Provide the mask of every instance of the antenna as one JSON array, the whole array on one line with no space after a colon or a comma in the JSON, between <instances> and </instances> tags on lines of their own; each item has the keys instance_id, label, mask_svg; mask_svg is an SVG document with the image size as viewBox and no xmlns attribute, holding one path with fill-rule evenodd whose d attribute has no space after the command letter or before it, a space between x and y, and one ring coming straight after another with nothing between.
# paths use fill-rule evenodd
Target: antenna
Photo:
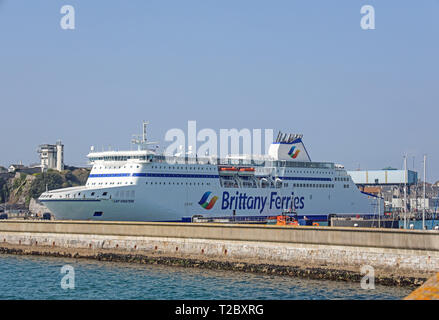
<instances>
[{"instance_id":1,"label":"antenna","mask_svg":"<svg viewBox=\"0 0 439 320\"><path fill-rule=\"evenodd\" d=\"M404 229L407 229L407 189L407 173L407 156L405 153L404 158Z\"/></svg>"},{"instance_id":2,"label":"antenna","mask_svg":"<svg viewBox=\"0 0 439 320\"><path fill-rule=\"evenodd\" d=\"M138 150L147 150L147 145L156 144L159 142L148 142L147 139L147 126L149 125L149 121L143 121L142 124L142 134L141 136L135 135L133 135L133 139L131 141L132 144L134 144L138 145Z\"/></svg>"}]
</instances>

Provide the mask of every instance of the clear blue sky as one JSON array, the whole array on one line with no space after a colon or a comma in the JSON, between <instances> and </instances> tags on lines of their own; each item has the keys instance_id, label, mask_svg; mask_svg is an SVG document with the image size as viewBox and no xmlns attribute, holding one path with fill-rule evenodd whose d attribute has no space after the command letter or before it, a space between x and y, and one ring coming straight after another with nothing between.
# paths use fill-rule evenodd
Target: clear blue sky
<instances>
[{"instance_id":1,"label":"clear blue sky","mask_svg":"<svg viewBox=\"0 0 439 320\"><path fill-rule=\"evenodd\" d=\"M403 153L409 154L409 168L421 169L422 154L428 153L430 181L439 180L438 112L439 88L439 0L407 1L340 0L334 1L189 0L181 1L138 0L122 1L56 0L46 1L0 0L0 164L5 166L22 160L25 164L38 161L36 146L62 139L66 146L65 157L67 164L84 165L90 145L128 148L131 134L139 132L141 119L151 119L150 136L162 141L167 130L175 127L185 129L188 120L197 120L199 128L266 128L301 133L313 160L330 161L343 164L349 169L379 169L387 166L402 167ZM363 31L360 27L360 7L366 4L374 5L376 12L376 30ZM67 3L76 8L76 30L61 30L59 23L61 18L60 7Z\"/></svg>"}]
</instances>

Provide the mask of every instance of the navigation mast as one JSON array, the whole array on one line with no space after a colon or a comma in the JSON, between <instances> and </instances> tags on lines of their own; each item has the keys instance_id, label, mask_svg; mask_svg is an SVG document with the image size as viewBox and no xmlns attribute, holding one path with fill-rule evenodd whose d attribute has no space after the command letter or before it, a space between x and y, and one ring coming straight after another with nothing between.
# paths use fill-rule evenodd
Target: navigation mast
<instances>
[{"instance_id":1,"label":"navigation mast","mask_svg":"<svg viewBox=\"0 0 439 320\"><path fill-rule=\"evenodd\" d=\"M151 145L159 143L156 141L152 142L148 142L147 137L147 126L149 125L149 121L145 121L145 119L142 123L142 135L133 135L133 140L132 138L131 143L136 145L138 146L138 150L148 150L148 146ZM151 150L154 151L156 150Z\"/></svg>"}]
</instances>

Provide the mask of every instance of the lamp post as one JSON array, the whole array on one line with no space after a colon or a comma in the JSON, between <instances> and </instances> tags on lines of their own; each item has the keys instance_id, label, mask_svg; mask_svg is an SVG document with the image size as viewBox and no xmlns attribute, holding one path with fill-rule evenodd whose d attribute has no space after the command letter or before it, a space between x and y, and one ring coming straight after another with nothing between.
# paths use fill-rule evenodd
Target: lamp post
<instances>
[{"instance_id":1,"label":"lamp post","mask_svg":"<svg viewBox=\"0 0 439 320\"><path fill-rule=\"evenodd\" d=\"M404 229L407 229L407 155L404 155Z\"/></svg>"},{"instance_id":2,"label":"lamp post","mask_svg":"<svg viewBox=\"0 0 439 320\"><path fill-rule=\"evenodd\" d=\"M426 155L424 155L424 174L423 191L423 207L422 224L422 228L424 231L425 227L425 221L426 203Z\"/></svg>"}]
</instances>

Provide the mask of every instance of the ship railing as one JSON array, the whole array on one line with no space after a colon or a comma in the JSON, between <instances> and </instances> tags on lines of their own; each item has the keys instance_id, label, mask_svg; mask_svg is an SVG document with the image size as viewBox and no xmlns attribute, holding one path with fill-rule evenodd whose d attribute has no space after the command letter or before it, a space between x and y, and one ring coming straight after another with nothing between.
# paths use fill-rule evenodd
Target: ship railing
<instances>
[{"instance_id":1,"label":"ship railing","mask_svg":"<svg viewBox=\"0 0 439 320\"><path fill-rule=\"evenodd\" d=\"M183 157L175 156L155 155L152 157L152 161L157 162L166 162L172 164L191 164L214 165L248 166L265 167L282 167L303 168L326 169L334 169L334 163L322 162L316 162L282 161L278 160L274 161L265 160L249 159L239 159L221 158L209 157L187 156Z\"/></svg>"}]
</instances>

